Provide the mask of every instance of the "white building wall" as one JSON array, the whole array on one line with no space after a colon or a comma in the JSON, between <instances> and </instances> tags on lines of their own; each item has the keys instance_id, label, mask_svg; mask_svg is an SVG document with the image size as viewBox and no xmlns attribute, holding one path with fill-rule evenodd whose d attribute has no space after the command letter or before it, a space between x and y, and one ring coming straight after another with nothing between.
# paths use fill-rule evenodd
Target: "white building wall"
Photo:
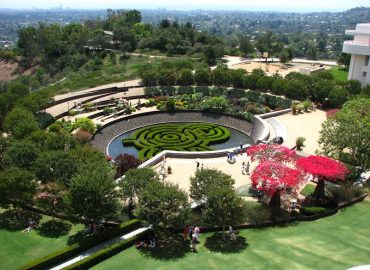
<instances>
[{"instance_id":1,"label":"white building wall","mask_svg":"<svg viewBox=\"0 0 370 270\"><path fill-rule=\"evenodd\" d=\"M351 54L351 59L348 77L349 80L357 80L361 82L363 86L370 84L370 61L367 61L367 57L370 56L370 24L359 24L356 26L356 30L350 30L346 31L346 34L355 36L353 41L345 41L343 47L343 52Z\"/></svg>"}]
</instances>

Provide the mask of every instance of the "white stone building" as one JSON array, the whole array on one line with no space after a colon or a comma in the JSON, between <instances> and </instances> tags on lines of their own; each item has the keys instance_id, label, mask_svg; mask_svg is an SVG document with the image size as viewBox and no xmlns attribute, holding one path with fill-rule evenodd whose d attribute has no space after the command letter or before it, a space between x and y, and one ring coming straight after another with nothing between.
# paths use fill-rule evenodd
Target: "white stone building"
<instances>
[{"instance_id":1,"label":"white stone building","mask_svg":"<svg viewBox=\"0 0 370 270\"><path fill-rule=\"evenodd\" d=\"M351 80L351 79L360 81L363 86L370 84L370 60L369 62L370 54L370 23L364 23L362 24L357 24L356 29L354 30L346 30L346 35L350 35L354 36L354 40L349 41L345 41L343 47L343 52L346 53L351 54L351 60L349 70L348 79Z\"/></svg>"}]
</instances>

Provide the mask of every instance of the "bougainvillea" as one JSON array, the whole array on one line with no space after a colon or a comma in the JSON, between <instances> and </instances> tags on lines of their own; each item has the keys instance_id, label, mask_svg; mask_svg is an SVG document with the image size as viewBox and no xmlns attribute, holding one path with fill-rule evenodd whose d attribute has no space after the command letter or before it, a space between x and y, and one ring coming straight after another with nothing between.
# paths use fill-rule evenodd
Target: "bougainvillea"
<instances>
[{"instance_id":1,"label":"bougainvillea","mask_svg":"<svg viewBox=\"0 0 370 270\"><path fill-rule=\"evenodd\" d=\"M261 162L267 161L286 162L292 162L296 160L297 156L294 150L292 150L284 146L279 145L275 144L260 144L258 145L254 145L248 148L247 151L247 155L250 156L252 161L257 160Z\"/></svg>"},{"instance_id":2,"label":"bougainvillea","mask_svg":"<svg viewBox=\"0 0 370 270\"><path fill-rule=\"evenodd\" d=\"M251 176L252 185L257 189L264 192L266 195L273 196L278 190L280 194L284 192L289 189L294 189L298 187L299 183L303 180L302 175L298 170L290 168L280 163L272 161L264 161L259 164L253 172Z\"/></svg>"},{"instance_id":3,"label":"bougainvillea","mask_svg":"<svg viewBox=\"0 0 370 270\"><path fill-rule=\"evenodd\" d=\"M317 185L314 193L314 197L318 199L325 197L325 180L328 181L344 180L349 171L345 165L335 160L322 156L309 156L298 159L296 164L298 168L299 168L306 173L309 173L317 177L318 179Z\"/></svg>"},{"instance_id":4,"label":"bougainvillea","mask_svg":"<svg viewBox=\"0 0 370 270\"><path fill-rule=\"evenodd\" d=\"M347 167L343 164L337 161L327 157L321 156L307 156L309 157L304 157L297 160L297 167L301 169L305 172L316 176L320 178L324 178L329 181L344 180L344 179L348 173Z\"/></svg>"}]
</instances>

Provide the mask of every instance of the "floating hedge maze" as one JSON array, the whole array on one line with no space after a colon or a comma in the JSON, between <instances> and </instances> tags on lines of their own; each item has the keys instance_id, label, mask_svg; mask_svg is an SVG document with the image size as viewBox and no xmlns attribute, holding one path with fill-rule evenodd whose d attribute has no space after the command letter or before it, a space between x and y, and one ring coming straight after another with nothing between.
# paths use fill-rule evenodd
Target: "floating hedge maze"
<instances>
[{"instance_id":1,"label":"floating hedge maze","mask_svg":"<svg viewBox=\"0 0 370 270\"><path fill-rule=\"evenodd\" d=\"M213 124L205 123L196 123L184 124L178 123L180 124L162 124L154 125L138 129L131 138L123 139L123 146L134 146L139 150L138 155L139 159L149 159L161 151L165 150L186 151L208 151L213 149L208 145L222 143L228 140L230 136L230 131L225 127Z\"/></svg>"}]
</instances>

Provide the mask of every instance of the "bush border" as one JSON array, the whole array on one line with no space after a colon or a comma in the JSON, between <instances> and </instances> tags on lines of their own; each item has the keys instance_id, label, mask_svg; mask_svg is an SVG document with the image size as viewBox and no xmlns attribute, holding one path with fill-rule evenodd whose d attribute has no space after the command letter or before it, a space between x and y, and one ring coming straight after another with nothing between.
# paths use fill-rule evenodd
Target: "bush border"
<instances>
[{"instance_id":1,"label":"bush border","mask_svg":"<svg viewBox=\"0 0 370 270\"><path fill-rule=\"evenodd\" d=\"M22 270L42 270L51 267L80 253L94 246L119 235L137 228L141 226L141 222L136 219L131 220L120 224L119 226L102 233L94 235L85 239L78 243L65 247L36 260L33 261L20 268Z\"/></svg>"}]
</instances>

